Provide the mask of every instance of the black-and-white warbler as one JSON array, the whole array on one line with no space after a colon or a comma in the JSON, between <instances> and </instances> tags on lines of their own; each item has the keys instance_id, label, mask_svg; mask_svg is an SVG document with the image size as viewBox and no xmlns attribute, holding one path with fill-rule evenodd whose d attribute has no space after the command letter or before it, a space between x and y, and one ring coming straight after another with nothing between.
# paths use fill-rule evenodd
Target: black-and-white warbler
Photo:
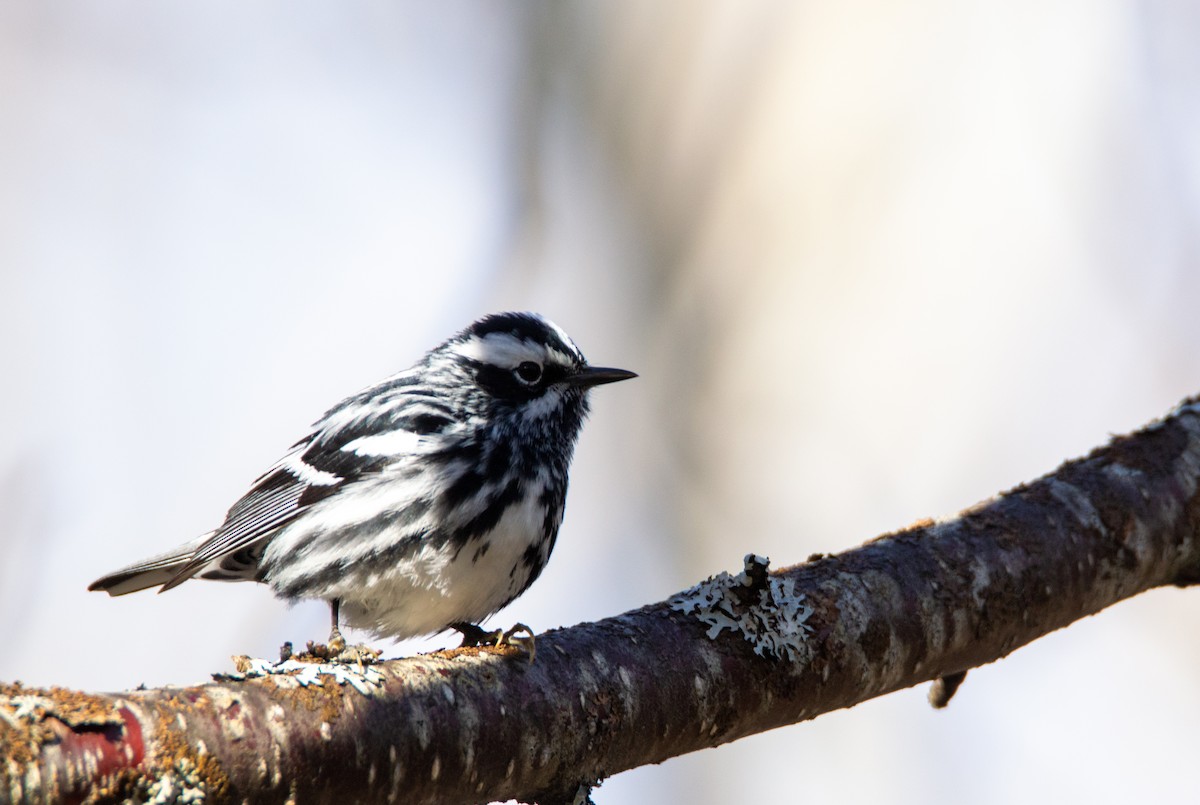
<instances>
[{"instance_id":1,"label":"black-and-white warbler","mask_svg":"<svg viewBox=\"0 0 1200 805\"><path fill-rule=\"evenodd\" d=\"M469 638L484 634L476 625L520 595L540 574L552 550L562 520L569 465L587 407L590 387L635 377L627 370L591 367L565 331L533 313L505 313L486 316L428 353L415 365L335 405L233 506L220 527L188 544L103 577L88 588L120 595L156 586L165 591L191 578L267 583L282 599L322 599L331 603L331 647L342 649L339 620L380 637L402 638L456 628Z\"/></svg>"}]
</instances>

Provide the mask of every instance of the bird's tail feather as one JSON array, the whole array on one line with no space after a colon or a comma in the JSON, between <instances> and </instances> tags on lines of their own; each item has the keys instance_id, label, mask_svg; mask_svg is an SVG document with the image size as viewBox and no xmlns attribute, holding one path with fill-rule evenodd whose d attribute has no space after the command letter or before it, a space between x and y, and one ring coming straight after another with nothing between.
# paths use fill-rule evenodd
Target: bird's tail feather
<instances>
[{"instance_id":1,"label":"bird's tail feather","mask_svg":"<svg viewBox=\"0 0 1200 805\"><path fill-rule=\"evenodd\" d=\"M138 562L104 576L89 585L89 591L103 591L112 596L118 596L165 584L173 579L177 574L192 558L196 550L210 535L206 534L193 541L168 552Z\"/></svg>"}]
</instances>

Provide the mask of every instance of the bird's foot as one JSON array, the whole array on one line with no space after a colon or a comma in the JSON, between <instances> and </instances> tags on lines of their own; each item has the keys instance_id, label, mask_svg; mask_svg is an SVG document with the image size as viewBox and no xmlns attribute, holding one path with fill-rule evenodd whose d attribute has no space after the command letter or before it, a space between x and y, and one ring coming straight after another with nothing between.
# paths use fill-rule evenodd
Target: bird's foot
<instances>
[{"instance_id":1,"label":"bird's foot","mask_svg":"<svg viewBox=\"0 0 1200 805\"><path fill-rule=\"evenodd\" d=\"M466 623L457 623L450 626L464 636L460 647L507 646L527 651L530 663L534 660L536 653L536 644L535 635L529 627L522 623L517 623L506 631L496 630L485 630L478 625Z\"/></svg>"},{"instance_id":2,"label":"bird's foot","mask_svg":"<svg viewBox=\"0 0 1200 805\"><path fill-rule=\"evenodd\" d=\"M382 651L361 643L356 645L348 646L340 631L334 628L326 645L311 641L307 642L307 650L295 658L301 661L328 662L363 666L378 662ZM281 650L281 661L291 658L291 646L288 642Z\"/></svg>"},{"instance_id":3,"label":"bird's foot","mask_svg":"<svg viewBox=\"0 0 1200 805\"><path fill-rule=\"evenodd\" d=\"M368 665L379 661L382 650L373 648L366 644L359 644L348 646L344 642L338 643L322 644L309 641L305 652L295 658L301 661L315 661L348 664Z\"/></svg>"},{"instance_id":4,"label":"bird's foot","mask_svg":"<svg viewBox=\"0 0 1200 805\"><path fill-rule=\"evenodd\" d=\"M336 656L330 658L332 662L344 664L356 664L360 666L369 665L380 661L382 650L374 648L364 643L344 647Z\"/></svg>"},{"instance_id":5,"label":"bird's foot","mask_svg":"<svg viewBox=\"0 0 1200 805\"><path fill-rule=\"evenodd\" d=\"M330 652L337 654L342 653L346 648L346 642L336 624L332 628L327 646Z\"/></svg>"}]
</instances>

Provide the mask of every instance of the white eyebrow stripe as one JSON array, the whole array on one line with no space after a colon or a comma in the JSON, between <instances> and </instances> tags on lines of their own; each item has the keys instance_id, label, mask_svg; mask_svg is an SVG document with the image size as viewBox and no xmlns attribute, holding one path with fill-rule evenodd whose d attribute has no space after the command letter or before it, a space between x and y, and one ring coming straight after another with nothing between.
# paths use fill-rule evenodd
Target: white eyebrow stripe
<instances>
[{"instance_id":1,"label":"white eyebrow stripe","mask_svg":"<svg viewBox=\"0 0 1200 805\"><path fill-rule=\"evenodd\" d=\"M573 341L564 330L552 321L540 316L542 322L550 328L558 337L561 343L566 346L580 357L579 350ZM573 362L575 356L568 355L564 355L568 364ZM564 354L556 350L551 350L559 354Z\"/></svg>"},{"instance_id":2,"label":"white eyebrow stripe","mask_svg":"<svg viewBox=\"0 0 1200 805\"><path fill-rule=\"evenodd\" d=\"M453 351L463 357L476 361L506 368L513 368L525 361L545 362L548 357L548 350L542 345L521 339L508 333L492 332L483 337L473 336L462 343L454 346Z\"/></svg>"},{"instance_id":3,"label":"white eyebrow stripe","mask_svg":"<svg viewBox=\"0 0 1200 805\"><path fill-rule=\"evenodd\" d=\"M549 361L555 363L568 367L574 366L577 358L552 347L548 347L544 350Z\"/></svg>"}]
</instances>

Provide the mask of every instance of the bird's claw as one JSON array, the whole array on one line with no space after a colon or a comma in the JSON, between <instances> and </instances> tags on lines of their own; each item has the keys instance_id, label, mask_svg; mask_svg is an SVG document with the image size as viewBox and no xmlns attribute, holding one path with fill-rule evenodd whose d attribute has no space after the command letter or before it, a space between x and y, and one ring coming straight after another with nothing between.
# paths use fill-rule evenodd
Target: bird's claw
<instances>
[{"instance_id":1,"label":"bird's claw","mask_svg":"<svg viewBox=\"0 0 1200 805\"><path fill-rule=\"evenodd\" d=\"M529 663L533 664L536 654L536 638L534 632L526 625L522 623L517 623L501 634L496 641L497 646L506 645L526 650L529 656ZM524 635L520 635L523 631Z\"/></svg>"},{"instance_id":2,"label":"bird's claw","mask_svg":"<svg viewBox=\"0 0 1200 805\"><path fill-rule=\"evenodd\" d=\"M341 654L346 648L346 642L336 625L332 628L327 647L332 654Z\"/></svg>"},{"instance_id":3,"label":"bird's claw","mask_svg":"<svg viewBox=\"0 0 1200 805\"><path fill-rule=\"evenodd\" d=\"M355 664L363 666L378 662L383 651L361 643L356 645L348 646L338 633L336 636L332 635L328 644L321 644L311 641L307 642L307 650L295 658L301 661L313 661L346 664Z\"/></svg>"},{"instance_id":4,"label":"bird's claw","mask_svg":"<svg viewBox=\"0 0 1200 805\"><path fill-rule=\"evenodd\" d=\"M486 645L491 645L497 647L507 646L525 650L529 655L529 660L532 664L536 654L536 643L535 635L531 628L522 623L517 623L505 632L499 629L491 630L485 630L475 624L459 623L451 627L463 635L462 647L478 647Z\"/></svg>"}]
</instances>

